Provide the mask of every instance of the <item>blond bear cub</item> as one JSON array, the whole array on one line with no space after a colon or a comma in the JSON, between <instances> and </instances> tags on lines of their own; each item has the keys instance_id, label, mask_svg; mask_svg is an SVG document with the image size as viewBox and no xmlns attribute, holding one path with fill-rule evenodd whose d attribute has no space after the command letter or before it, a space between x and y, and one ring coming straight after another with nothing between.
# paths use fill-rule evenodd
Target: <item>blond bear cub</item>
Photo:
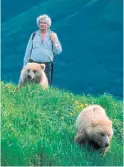
<instances>
[{"instance_id":1,"label":"blond bear cub","mask_svg":"<svg viewBox=\"0 0 124 167\"><path fill-rule=\"evenodd\" d=\"M83 109L79 115L76 121L76 125L77 133L75 138L76 142L80 144L81 145L87 144L91 146L94 149L99 149L104 153L108 150L110 143L111 140L113 135L112 122L107 116L105 110L99 105L91 105Z\"/></svg>"},{"instance_id":2,"label":"blond bear cub","mask_svg":"<svg viewBox=\"0 0 124 167\"><path fill-rule=\"evenodd\" d=\"M20 87L26 84L27 83L35 83L40 84L42 88L48 88L48 80L44 71L45 69L45 64L31 63L27 63L26 66L25 65L21 72L19 83L19 87Z\"/></svg>"}]
</instances>

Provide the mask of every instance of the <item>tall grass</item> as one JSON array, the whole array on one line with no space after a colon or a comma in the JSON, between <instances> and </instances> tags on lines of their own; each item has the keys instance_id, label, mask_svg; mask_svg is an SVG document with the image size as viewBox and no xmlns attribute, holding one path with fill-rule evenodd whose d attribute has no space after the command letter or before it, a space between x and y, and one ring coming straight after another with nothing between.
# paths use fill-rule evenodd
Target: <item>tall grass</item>
<instances>
[{"instance_id":1,"label":"tall grass","mask_svg":"<svg viewBox=\"0 0 124 167\"><path fill-rule=\"evenodd\" d=\"M1 81L2 89L2 98L1 127L1 149L2 155L1 164L4 166L24 166L28 165L47 166L123 166L123 146L122 133L123 125L122 102L116 99L110 95L105 94L101 96L97 97L93 97L89 95L76 96L69 92L55 88L50 88L47 90L42 90L39 85L28 85L20 89L16 89L16 86L11 84L6 84ZM82 149L74 142L75 130L75 121L77 117L81 110L89 104L99 104L105 108L108 116L113 120L114 135L111 144L111 146L106 156L102 156L98 151L93 152L93 151L88 149L87 146Z\"/></svg>"}]
</instances>

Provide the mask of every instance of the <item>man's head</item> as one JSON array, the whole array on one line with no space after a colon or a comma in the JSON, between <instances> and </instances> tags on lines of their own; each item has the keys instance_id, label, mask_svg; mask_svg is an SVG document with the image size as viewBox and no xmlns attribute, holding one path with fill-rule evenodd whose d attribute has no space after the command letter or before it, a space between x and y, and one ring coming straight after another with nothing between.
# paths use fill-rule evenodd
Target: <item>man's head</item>
<instances>
[{"instance_id":1,"label":"man's head","mask_svg":"<svg viewBox=\"0 0 124 167\"><path fill-rule=\"evenodd\" d=\"M48 29L51 25L51 19L48 15L44 14L45 15L39 15L41 16L37 17L36 22L37 22L37 26L41 29Z\"/></svg>"}]
</instances>

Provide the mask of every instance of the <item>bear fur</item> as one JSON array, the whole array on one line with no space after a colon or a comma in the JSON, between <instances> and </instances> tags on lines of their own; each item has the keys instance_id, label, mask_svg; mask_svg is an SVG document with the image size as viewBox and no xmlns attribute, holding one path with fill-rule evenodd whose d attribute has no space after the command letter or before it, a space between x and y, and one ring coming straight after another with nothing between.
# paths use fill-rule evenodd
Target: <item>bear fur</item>
<instances>
[{"instance_id":1,"label":"bear fur","mask_svg":"<svg viewBox=\"0 0 124 167\"><path fill-rule=\"evenodd\" d=\"M76 121L76 125L77 133L75 138L76 142L80 144L81 146L85 144L91 145L90 146L94 149L99 149L104 153L108 150L109 146L111 140L113 135L112 122L108 117L106 114L105 110L99 105L94 105L96 104L92 105L91 105L83 109L79 115Z\"/></svg>"},{"instance_id":2,"label":"bear fur","mask_svg":"<svg viewBox=\"0 0 124 167\"><path fill-rule=\"evenodd\" d=\"M42 88L48 88L48 80L44 71L45 69L45 64L31 63L27 63L22 70L21 73L19 81L19 87L20 87L26 84L27 83L35 83L40 84Z\"/></svg>"}]
</instances>

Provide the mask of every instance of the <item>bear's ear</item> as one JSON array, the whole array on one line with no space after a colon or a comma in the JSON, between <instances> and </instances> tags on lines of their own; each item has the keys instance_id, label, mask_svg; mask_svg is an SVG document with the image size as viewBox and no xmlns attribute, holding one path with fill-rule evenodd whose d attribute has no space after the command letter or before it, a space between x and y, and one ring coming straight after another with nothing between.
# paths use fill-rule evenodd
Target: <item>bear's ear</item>
<instances>
[{"instance_id":1,"label":"bear's ear","mask_svg":"<svg viewBox=\"0 0 124 167\"><path fill-rule=\"evenodd\" d=\"M30 65L32 63L29 62L25 65Z\"/></svg>"},{"instance_id":2,"label":"bear's ear","mask_svg":"<svg viewBox=\"0 0 124 167\"><path fill-rule=\"evenodd\" d=\"M45 64L40 64L41 67L44 71L46 66L45 65Z\"/></svg>"}]
</instances>

